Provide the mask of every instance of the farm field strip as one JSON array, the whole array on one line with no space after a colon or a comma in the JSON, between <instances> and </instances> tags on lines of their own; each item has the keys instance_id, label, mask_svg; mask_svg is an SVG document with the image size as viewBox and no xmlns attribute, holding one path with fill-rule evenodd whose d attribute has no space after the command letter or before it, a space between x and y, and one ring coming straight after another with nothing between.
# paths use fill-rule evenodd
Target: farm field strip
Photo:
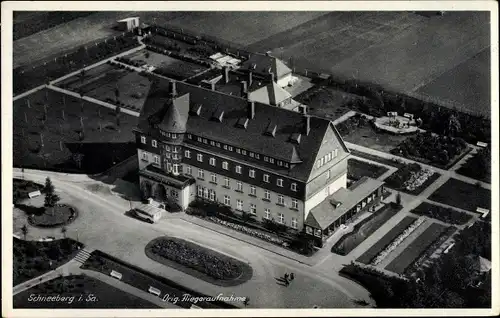
<instances>
[{"instance_id":1,"label":"farm field strip","mask_svg":"<svg viewBox=\"0 0 500 318\"><path fill-rule=\"evenodd\" d=\"M421 254L423 252L436 240L440 237L440 235L448 228L445 226L437 223L433 223L419 236L397 257L390 263L385 267L386 270L394 272L400 274L404 273L405 269L413 263Z\"/></svg>"}]
</instances>

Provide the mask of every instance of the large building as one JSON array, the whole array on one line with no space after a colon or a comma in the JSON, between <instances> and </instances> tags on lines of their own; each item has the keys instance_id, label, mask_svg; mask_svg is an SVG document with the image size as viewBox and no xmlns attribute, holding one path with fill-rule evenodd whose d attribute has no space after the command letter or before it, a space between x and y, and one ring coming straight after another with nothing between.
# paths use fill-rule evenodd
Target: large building
<instances>
[{"instance_id":1,"label":"large building","mask_svg":"<svg viewBox=\"0 0 500 318\"><path fill-rule=\"evenodd\" d=\"M350 153L331 121L226 94L210 89L185 83L158 79L152 85L141 114L138 126L135 131L138 150L141 189L145 197L153 197L159 201L169 200L175 202L184 209L197 198L219 202L230 207L235 211L250 213L257 221L273 220L298 231L304 231L317 239L318 245L339 226L380 197L382 183L372 179L365 179L347 191L347 163Z\"/></svg>"}]
</instances>

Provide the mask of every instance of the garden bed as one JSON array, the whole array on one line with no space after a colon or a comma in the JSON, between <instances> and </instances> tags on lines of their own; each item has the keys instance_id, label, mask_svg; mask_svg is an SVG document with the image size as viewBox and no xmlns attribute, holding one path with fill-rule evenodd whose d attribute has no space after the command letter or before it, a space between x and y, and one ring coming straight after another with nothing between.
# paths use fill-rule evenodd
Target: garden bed
<instances>
[{"instance_id":1,"label":"garden bed","mask_svg":"<svg viewBox=\"0 0 500 318\"><path fill-rule=\"evenodd\" d=\"M459 138L454 138L433 134L429 132L424 133L419 133L413 137L409 138L405 140L390 152L393 154L435 166L446 170L459 160L471 150L463 139Z\"/></svg>"},{"instance_id":2,"label":"garden bed","mask_svg":"<svg viewBox=\"0 0 500 318\"><path fill-rule=\"evenodd\" d=\"M367 162L354 159L348 159L348 178L354 180L358 180L365 176L375 179L379 178L379 177L389 170L385 167L371 164Z\"/></svg>"},{"instance_id":3,"label":"garden bed","mask_svg":"<svg viewBox=\"0 0 500 318\"><path fill-rule=\"evenodd\" d=\"M186 301L182 301L183 294L189 294L195 297L206 297L208 296L181 285L166 278L152 273L136 266L130 264L98 250L92 252L90 257L82 266L82 268L99 272L109 276L112 269L122 274L121 281L134 287L147 292L150 286L160 289L161 293L159 297L163 298L168 295L173 299L177 296L179 300L175 305L185 308L190 308L193 303ZM212 302L202 301L195 304L203 308L235 308L235 306L218 300Z\"/></svg>"},{"instance_id":4,"label":"garden bed","mask_svg":"<svg viewBox=\"0 0 500 318\"><path fill-rule=\"evenodd\" d=\"M14 286L39 276L66 263L74 257L83 246L83 244L67 238L60 240L44 242L32 241L23 241L14 237L13 246L13 280Z\"/></svg>"},{"instance_id":5,"label":"garden bed","mask_svg":"<svg viewBox=\"0 0 500 318\"><path fill-rule=\"evenodd\" d=\"M439 173L424 169L420 165L416 163L409 164L405 164L395 172L388 177L384 180L387 186L392 189L414 195L418 195L424 191L427 187L440 177Z\"/></svg>"},{"instance_id":6,"label":"garden bed","mask_svg":"<svg viewBox=\"0 0 500 318\"><path fill-rule=\"evenodd\" d=\"M473 212L476 212L477 207L485 208L491 210L491 191L476 185L468 183L452 178L451 178L433 193L428 199L430 200Z\"/></svg>"},{"instance_id":7,"label":"garden bed","mask_svg":"<svg viewBox=\"0 0 500 318\"><path fill-rule=\"evenodd\" d=\"M467 160L456 172L468 177L488 183L491 183L491 152L489 148L485 148L479 150L477 154Z\"/></svg>"},{"instance_id":8,"label":"garden bed","mask_svg":"<svg viewBox=\"0 0 500 318\"><path fill-rule=\"evenodd\" d=\"M53 207L46 207L39 210L43 212L38 214L33 214L28 217L28 222L32 225L38 227L43 227L48 228L62 226L70 223L77 217L77 213L76 209L70 206L62 204L58 204Z\"/></svg>"},{"instance_id":9,"label":"garden bed","mask_svg":"<svg viewBox=\"0 0 500 318\"><path fill-rule=\"evenodd\" d=\"M363 254L356 261L366 264L370 264L376 256L390 244L393 242L396 237L397 237L414 222L417 221L415 217L407 216L388 232L379 240Z\"/></svg>"},{"instance_id":10,"label":"garden bed","mask_svg":"<svg viewBox=\"0 0 500 318\"><path fill-rule=\"evenodd\" d=\"M118 309L133 308L140 309L153 308L155 309L160 307L150 302L121 290L98 280L85 275L69 275L71 276L59 277L35 286L18 294L13 296L13 308L64 308L68 309L83 308L95 309L99 308ZM39 301L34 297L39 295L43 297L59 295L61 297L65 297L65 301Z\"/></svg>"},{"instance_id":11,"label":"garden bed","mask_svg":"<svg viewBox=\"0 0 500 318\"><path fill-rule=\"evenodd\" d=\"M454 210L450 208L443 207L426 202L422 202L422 203L410 212L418 215L422 215L439 220L446 223L453 224L461 225L465 224L471 220L472 216L466 213Z\"/></svg>"},{"instance_id":12,"label":"garden bed","mask_svg":"<svg viewBox=\"0 0 500 318\"><path fill-rule=\"evenodd\" d=\"M14 196L16 199L13 203L16 203L16 200L20 200L19 201L29 198L29 193L36 191L42 191L44 187L43 185L32 182L32 181L13 178L13 192Z\"/></svg>"},{"instance_id":13,"label":"garden bed","mask_svg":"<svg viewBox=\"0 0 500 318\"><path fill-rule=\"evenodd\" d=\"M355 225L353 231L344 235L331 249L332 252L338 254L345 256L358 246L392 217L398 213L403 208L392 203L383 207L379 210L359 223Z\"/></svg>"},{"instance_id":14,"label":"garden bed","mask_svg":"<svg viewBox=\"0 0 500 318\"><path fill-rule=\"evenodd\" d=\"M148 243L145 250L148 257L162 264L173 267L186 273L220 286L235 286L244 283L252 277L252 269L249 265L245 263L220 253L181 239L170 237L161 237L155 239Z\"/></svg>"},{"instance_id":15,"label":"garden bed","mask_svg":"<svg viewBox=\"0 0 500 318\"><path fill-rule=\"evenodd\" d=\"M385 267L386 270L394 272L399 274L403 274L408 267L424 252L429 248L434 241L436 241L447 228L446 226L437 223L433 223L420 235L411 243L407 247L404 251Z\"/></svg>"}]
</instances>

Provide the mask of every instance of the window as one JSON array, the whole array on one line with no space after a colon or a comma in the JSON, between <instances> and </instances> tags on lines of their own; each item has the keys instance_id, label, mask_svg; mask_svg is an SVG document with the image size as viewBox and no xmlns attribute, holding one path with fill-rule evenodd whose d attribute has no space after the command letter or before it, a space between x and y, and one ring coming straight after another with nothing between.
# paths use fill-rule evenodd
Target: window
<instances>
[{"instance_id":1,"label":"window","mask_svg":"<svg viewBox=\"0 0 500 318\"><path fill-rule=\"evenodd\" d=\"M214 158L210 158L210 165L215 166L216 164L216 159Z\"/></svg>"},{"instance_id":2,"label":"window","mask_svg":"<svg viewBox=\"0 0 500 318\"><path fill-rule=\"evenodd\" d=\"M260 159L260 155L259 154L255 154L255 157L256 159Z\"/></svg>"},{"instance_id":3,"label":"window","mask_svg":"<svg viewBox=\"0 0 500 318\"><path fill-rule=\"evenodd\" d=\"M338 149L335 149L334 152L334 157L337 157L338 155Z\"/></svg>"},{"instance_id":4,"label":"window","mask_svg":"<svg viewBox=\"0 0 500 318\"><path fill-rule=\"evenodd\" d=\"M172 164L167 162L167 167L166 165L167 169L167 172L171 172L172 170Z\"/></svg>"},{"instance_id":5,"label":"window","mask_svg":"<svg viewBox=\"0 0 500 318\"><path fill-rule=\"evenodd\" d=\"M249 156L253 158L254 157L254 153L252 151L251 153L250 151Z\"/></svg>"},{"instance_id":6,"label":"window","mask_svg":"<svg viewBox=\"0 0 500 318\"><path fill-rule=\"evenodd\" d=\"M283 187L283 179L277 179L277 186L282 187Z\"/></svg>"},{"instance_id":7,"label":"window","mask_svg":"<svg viewBox=\"0 0 500 318\"><path fill-rule=\"evenodd\" d=\"M216 146L220 148L221 146L222 145L218 142L217 141Z\"/></svg>"},{"instance_id":8,"label":"window","mask_svg":"<svg viewBox=\"0 0 500 318\"><path fill-rule=\"evenodd\" d=\"M236 209L242 211L243 209L243 201L238 199L237 202L237 204Z\"/></svg>"},{"instance_id":9,"label":"window","mask_svg":"<svg viewBox=\"0 0 500 318\"><path fill-rule=\"evenodd\" d=\"M166 145L165 148L167 152L170 152L171 150L170 146L168 145Z\"/></svg>"},{"instance_id":10,"label":"window","mask_svg":"<svg viewBox=\"0 0 500 318\"><path fill-rule=\"evenodd\" d=\"M292 199L292 208L297 209L298 209L298 201L296 199Z\"/></svg>"},{"instance_id":11,"label":"window","mask_svg":"<svg viewBox=\"0 0 500 318\"><path fill-rule=\"evenodd\" d=\"M321 158L320 161L320 166L323 166L324 164L324 158Z\"/></svg>"},{"instance_id":12,"label":"window","mask_svg":"<svg viewBox=\"0 0 500 318\"><path fill-rule=\"evenodd\" d=\"M191 158L191 152L188 150L186 150L185 153L185 157L187 158Z\"/></svg>"},{"instance_id":13,"label":"window","mask_svg":"<svg viewBox=\"0 0 500 318\"><path fill-rule=\"evenodd\" d=\"M177 134L173 133L172 132L171 137L172 139L176 139L177 138Z\"/></svg>"},{"instance_id":14,"label":"window","mask_svg":"<svg viewBox=\"0 0 500 318\"><path fill-rule=\"evenodd\" d=\"M273 158L269 158L269 161L270 163L274 163L274 159Z\"/></svg>"},{"instance_id":15,"label":"window","mask_svg":"<svg viewBox=\"0 0 500 318\"><path fill-rule=\"evenodd\" d=\"M165 157L168 159L170 159L171 158L171 154L169 153L165 153Z\"/></svg>"},{"instance_id":16,"label":"window","mask_svg":"<svg viewBox=\"0 0 500 318\"><path fill-rule=\"evenodd\" d=\"M166 137L170 138L171 136L171 134L170 133L166 133Z\"/></svg>"},{"instance_id":17,"label":"window","mask_svg":"<svg viewBox=\"0 0 500 318\"><path fill-rule=\"evenodd\" d=\"M188 139L192 139L192 135L190 134L187 135Z\"/></svg>"},{"instance_id":18,"label":"window","mask_svg":"<svg viewBox=\"0 0 500 318\"><path fill-rule=\"evenodd\" d=\"M263 181L265 182L269 182L269 175L265 174L263 176Z\"/></svg>"},{"instance_id":19,"label":"window","mask_svg":"<svg viewBox=\"0 0 500 318\"><path fill-rule=\"evenodd\" d=\"M291 186L291 190L296 192L297 190L297 184L296 183L292 183Z\"/></svg>"},{"instance_id":20,"label":"window","mask_svg":"<svg viewBox=\"0 0 500 318\"><path fill-rule=\"evenodd\" d=\"M179 172L179 165L177 164L173 164L173 172L174 174L178 174Z\"/></svg>"},{"instance_id":21,"label":"window","mask_svg":"<svg viewBox=\"0 0 500 318\"><path fill-rule=\"evenodd\" d=\"M211 201L215 201L215 191L211 189L209 190L210 194L210 199Z\"/></svg>"},{"instance_id":22,"label":"window","mask_svg":"<svg viewBox=\"0 0 500 318\"><path fill-rule=\"evenodd\" d=\"M255 196L256 194L256 190L255 186L251 186L250 189L250 194Z\"/></svg>"},{"instance_id":23,"label":"window","mask_svg":"<svg viewBox=\"0 0 500 318\"><path fill-rule=\"evenodd\" d=\"M189 166L187 166L186 169L186 174L191 175L192 175L192 168Z\"/></svg>"},{"instance_id":24,"label":"window","mask_svg":"<svg viewBox=\"0 0 500 318\"><path fill-rule=\"evenodd\" d=\"M267 162L269 161L269 158L266 156L264 156L264 161Z\"/></svg>"},{"instance_id":25,"label":"window","mask_svg":"<svg viewBox=\"0 0 500 318\"><path fill-rule=\"evenodd\" d=\"M237 184L237 191L243 192L241 191L243 191L243 187L241 182L238 181Z\"/></svg>"},{"instance_id":26,"label":"window","mask_svg":"<svg viewBox=\"0 0 500 318\"><path fill-rule=\"evenodd\" d=\"M204 138L203 137L203 142L204 144L208 144L208 140Z\"/></svg>"},{"instance_id":27,"label":"window","mask_svg":"<svg viewBox=\"0 0 500 318\"><path fill-rule=\"evenodd\" d=\"M254 204L250 204L250 207L249 212L254 215L256 214L256 205Z\"/></svg>"},{"instance_id":28,"label":"window","mask_svg":"<svg viewBox=\"0 0 500 318\"><path fill-rule=\"evenodd\" d=\"M178 147L174 146L173 148L172 146L173 152L174 153L179 153L180 147Z\"/></svg>"},{"instance_id":29,"label":"window","mask_svg":"<svg viewBox=\"0 0 500 318\"><path fill-rule=\"evenodd\" d=\"M210 144L211 146L215 146L215 142L214 141L210 141Z\"/></svg>"},{"instance_id":30,"label":"window","mask_svg":"<svg viewBox=\"0 0 500 318\"><path fill-rule=\"evenodd\" d=\"M229 151L233 151L233 147L232 146L228 146L228 149Z\"/></svg>"},{"instance_id":31,"label":"window","mask_svg":"<svg viewBox=\"0 0 500 318\"><path fill-rule=\"evenodd\" d=\"M146 137L145 136L141 136L141 143L146 144Z\"/></svg>"},{"instance_id":32,"label":"window","mask_svg":"<svg viewBox=\"0 0 500 318\"><path fill-rule=\"evenodd\" d=\"M285 162L284 165L287 169L289 166L289 164Z\"/></svg>"},{"instance_id":33,"label":"window","mask_svg":"<svg viewBox=\"0 0 500 318\"><path fill-rule=\"evenodd\" d=\"M211 182L216 183L217 183L217 175L212 173L211 176Z\"/></svg>"},{"instance_id":34,"label":"window","mask_svg":"<svg viewBox=\"0 0 500 318\"><path fill-rule=\"evenodd\" d=\"M152 140L152 146L156 148L157 146L157 141L156 140Z\"/></svg>"},{"instance_id":35,"label":"window","mask_svg":"<svg viewBox=\"0 0 500 318\"><path fill-rule=\"evenodd\" d=\"M201 154L197 154L197 159L199 162L203 162L203 155Z\"/></svg>"},{"instance_id":36,"label":"window","mask_svg":"<svg viewBox=\"0 0 500 318\"><path fill-rule=\"evenodd\" d=\"M198 171L198 178L199 178L203 179L204 177L204 171L200 169Z\"/></svg>"},{"instance_id":37,"label":"window","mask_svg":"<svg viewBox=\"0 0 500 318\"><path fill-rule=\"evenodd\" d=\"M241 174L242 170L241 166L236 166L236 167L235 171L236 169L236 173Z\"/></svg>"},{"instance_id":38,"label":"window","mask_svg":"<svg viewBox=\"0 0 500 318\"><path fill-rule=\"evenodd\" d=\"M291 226L292 228L297 229L297 220L296 218L292 218L291 222Z\"/></svg>"},{"instance_id":39,"label":"window","mask_svg":"<svg viewBox=\"0 0 500 318\"><path fill-rule=\"evenodd\" d=\"M226 170L228 170L228 162L223 162L222 164L222 168Z\"/></svg>"},{"instance_id":40,"label":"window","mask_svg":"<svg viewBox=\"0 0 500 318\"><path fill-rule=\"evenodd\" d=\"M313 229L311 227L307 226L306 225L306 230L307 234L311 234L312 236L313 232Z\"/></svg>"},{"instance_id":41,"label":"window","mask_svg":"<svg viewBox=\"0 0 500 318\"><path fill-rule=\"evenodd\" d=\"M236 153L241 154L241 150L238 148L236 148Z\"/></svg>"},{"instance_id":42,"label":"window","mask_svg":"<svg viewBox=\"0 0 500 318\"><path fill-rule=\"evenodd\" d=\"M318 160L316 166L316 168L320 168L321 166L321 162L322 161Z\"/></svg>"},{"instance_id":43,"label":"window","mask_svg":"<svg viewBox=\"0 0 500 318\"><path fill-rule=\"evenodd\" d=\"M154 159L155 164L159 164L160 161L158 155L157 157L155 154Z\"/></svg>"},{"instance_id":44,"label":"window","mask_svg":"<svg viewBox=\"0 0 500 318\"><path fill-rule=\"evenodd\" d=\"M223 145L223 148L224 150L228 150L228 146L227 145Z\"/></svg>"},{"instance_id":45,"label":"window","mask_svg":"<svg viewBox=\"0 0 500 318\"><path fill-rule=\"evenodd\" d=\"M280 224L284 224L285 223L284 219L284 215L281 213L279 213L278 218L279 218L278 221Z\"/></svg>"},{"instance_id":46,"label":"window","mask_svg":"<svg viewBox=\"0 0 500 318\"><path fill-rule=\"evenodd\" d=\"M203 193L203 188L201 186L197 186L197 195L200 197L202 197Z\"/></svg>"},{"instance_id":47,"label":"window","mask_svg":"<svg viewBox=\"0 0 500 318\"><path fill-rule=\"evenodd\" d=\"M230 206L230 197L227 195L225 195L224 198L224 204L228 206Z\"/></svg>"},{"instance_id":48,"label":"window","mask_svg":"<svg viewBox=\"0 0 500 318\"><path fill-rule=\"evenodd\" d=\"M178 198L178 192L177 191L172 189L171 192L171 196L176 197L174 198Z\"/></svg>"},{"instance_id":49,"label":"window","mask_svg":"<svg viewBox=\"0 0 500 318\"><path fill-rule=\"evenodd\" d=\"M247 154L246 150L242 150L241 152L244 156L245 155Z\"/></svg>"},{"instance_id":50,"label":"window","mask_svg":"<svg viewBox=\"0 0 500 318\"><path fill-rule=\"evenodd\" d=\"M326 160L327 162L331 161L332 157L332 155L333 154L329 153L326 155Z\"/></svg>"},{"instance_id":51,"label":"window","mask_svg":"<svg viewBox=\"0 0 500 318\"><path fill-rule=\"evenodd\" d=\"M230 182L229 178L225 177L225 186L229 188L230 186Z\"/></svg>"},{"instance_id":52,"label":"window","mask_svg":"<svg viewBox=\"0 0 500 318\"><path fill-rule=\"evenodd\" d=\"M255 178L255 170L249 170L249 175L251 178Z\"/></svg>"},{"instance_id":53,"label":"window","mask_svg":"<svg viewBox=\"0 0 500 318\"><path fill-rule=\"evenodd\" d=\"M142 159L147 161L148 160L148 156L147 153L143 152L142 155Z\"/></svg>"},{"instance_id":54,"label":"window","mask_svg":"<svg viewBox=\"0 0 500 318\"><path fill-rule=\"evenodd\" d=\"M316 229L315 232L315 236L320 237L321 237L321 230L320 229Z\"/></svg>"},{"instance_id":55,"label":"window","mask_svg":"<svg viewBox=\"0 0 500 318\"><path fill-rule=\"evenodd\" d=\"M270 192L267 190L265 190L264 194L264 198L267 200L270 200Z\"/></svg>"},{"instance_id":56,"label":"window","mask_svg":"<svg viewBox=\"0 0 500 318\"><path fill-rule=\"evenodd\" d=\"M264 212L265 212L264 219L271 219L271 213L270 209L265 209Z\"/></svg>"},{"instance_id":57,"label":"window","mask_svg":"<svg viewBox=\"0 0 500 318\"><path fill-rule=\"evenodd\" d=\"M277 162L278 166L283 166L283 162L281 161L279 161Z\"/></svg>"},{"instance_id":58,"label":"window","mask_svg":"<svg viewBox=\"0 0 500 318\"><path fill-rule=\"evenodd\" d=\"M203 188L203 197L206 199L208 199L209 195L208 189L207 188Z\"/></svg>"},{"instance_id":59,"label":"window","mask_svg":"<svg viewBox=\"0 0 500 318\"><path fill-rule=\"evenodd\" d=\"M178 154L173 154L172 157L173 160L178 160L179 159Z\"/></svg>"},{"instance_id":60,"label":"window","mask_svg":"<svg viewBox=\"0 0 500 318\"><path fill-rule=\"evenodd\" d=\"M197 140L198 142L202 142L202 138L201 137L197 137Z\"/></svg>"},{"instance_id":61,"label":"window","mask_svg":"<svg viewBox=\"0 0 500 318\"><path fill-rule=\"evenodd\" d=\"M283 205L284 205L284 197L282 195L278 195L278 204Z\"/></svg>"}]
</instances>

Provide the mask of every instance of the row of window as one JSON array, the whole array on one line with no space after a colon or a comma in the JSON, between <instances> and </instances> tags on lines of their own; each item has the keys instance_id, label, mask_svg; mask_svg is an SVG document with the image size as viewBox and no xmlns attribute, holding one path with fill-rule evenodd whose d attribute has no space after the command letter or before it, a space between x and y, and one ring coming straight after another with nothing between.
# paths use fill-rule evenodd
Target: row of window
<instances>
[{"instance_id":1,"label":"row of window","mask_svg":"<svg viewBox=\"0 0 500 318\"><path fill-rule=\"evenodd\" d=\"M178 135L178 134L171 133L173 134L162 132L162 135L167 135L165 136L173 139L176 139ZM151 143L152 147L156 148L158 147L158 143L157 140L153 139L152 138ZM147 141L146 136L141 136L141 143L143 144L147 144ZM176 152L181 148L179 147L172 147L174 150L174 152ZM169 151L170 151L170 146L166 146L166 150Z\"/></svg>"},{"instance_id":2,"label":"row of window","mask_svg":"<svg viewBox=\"0 0 500 318\"><path fill-rule=\"evenodd\" d=\"M229 162L223 160L221 167L225 170L230 170L229 166ZM235 165L235 172L241 175L243 170L241 165ZM216 158L210 157L209 160L209 164L212 166L216 166L217 162ZM263 182L270 183L270 174L263 174ZM279 177L276 181L276 185L283 188L283 179ZM203 154L198 153L196 156L198 162L203 162L204 158ZM248 172L250 178L255 178L255 170L250 168ZM297 191L297 183L291 183L290 187L292 191ZM191 158L191 150L185 150L185 158Z\"/></svg>"},{"instance_id":3,"label":"row of window","mask_svg":"<svg viewBox=\"0 0 500 318\"><path fill-rule=\"evenodd\" d=\"M319 168L325 164L329 162L338 156L338 149L336 149L327 154L323 157L321 159L317 160L317 166L315 167Z\"/></svg>"},{"instance_id":4,"label":"row of window","mask_svg":"<svg viewBox=\"0 0 500 318\"><path fill-rule=\"evenodd\" d=\"M173 164L167 161L165 167L166 165L167 172L171 172L175 174L177 174L182 170L182 166L178 164L175 163ZM153 155L153 163L159 167L161 167L160 158L158 155ZM150 162L149 161L148 153L143 151L142 155L142 160Z\"/></svg>"},{"instance_id":5,"label":"row of window","mask_svg":"<svg viewBox=\"0 0 500 318\"><path fill-rule=\"evenodd\" d=\"M228 151L233 151L239 154L243 155L247 155L252 158L261 159L272 164L275 164L281 167L290 168L289 163L284 161L273 158L268 156L264 156L254 152L248 151L247 150L235 147L225 144L197 136L194 136L188 133L187 137L188 139L195 140L201 143L208 144L215 147L221 148Z\"/></svg>"},{"instance_id":6,"label":"row of window","mask_svg":"<svg viewBox=\"0 0 500 318\"><path fill-rule=\"evenodd\" d=\"M236 181L236 187L235 191L244 192L243 182ZM214 184L218 184L218 177L215 173L211 173L210 182ZM277 204L281 205L285 205L285 200L283 195L277 195ZM262 198L271 202L271 192L268 190L264 190L264 198ZM231 182L229 178L224 177L224 181L223 186L227 188L231 188ZM249 194L253 196L257 196L256 190L256 186L249 186ZM205 179L205 171L201 169L198 169L197 177L201 179ZM291 198L291 208L298 209L298 200ZM186 166L186 174L192 175L192 169L190 166Z\"/></svg>"}]
</instances>

